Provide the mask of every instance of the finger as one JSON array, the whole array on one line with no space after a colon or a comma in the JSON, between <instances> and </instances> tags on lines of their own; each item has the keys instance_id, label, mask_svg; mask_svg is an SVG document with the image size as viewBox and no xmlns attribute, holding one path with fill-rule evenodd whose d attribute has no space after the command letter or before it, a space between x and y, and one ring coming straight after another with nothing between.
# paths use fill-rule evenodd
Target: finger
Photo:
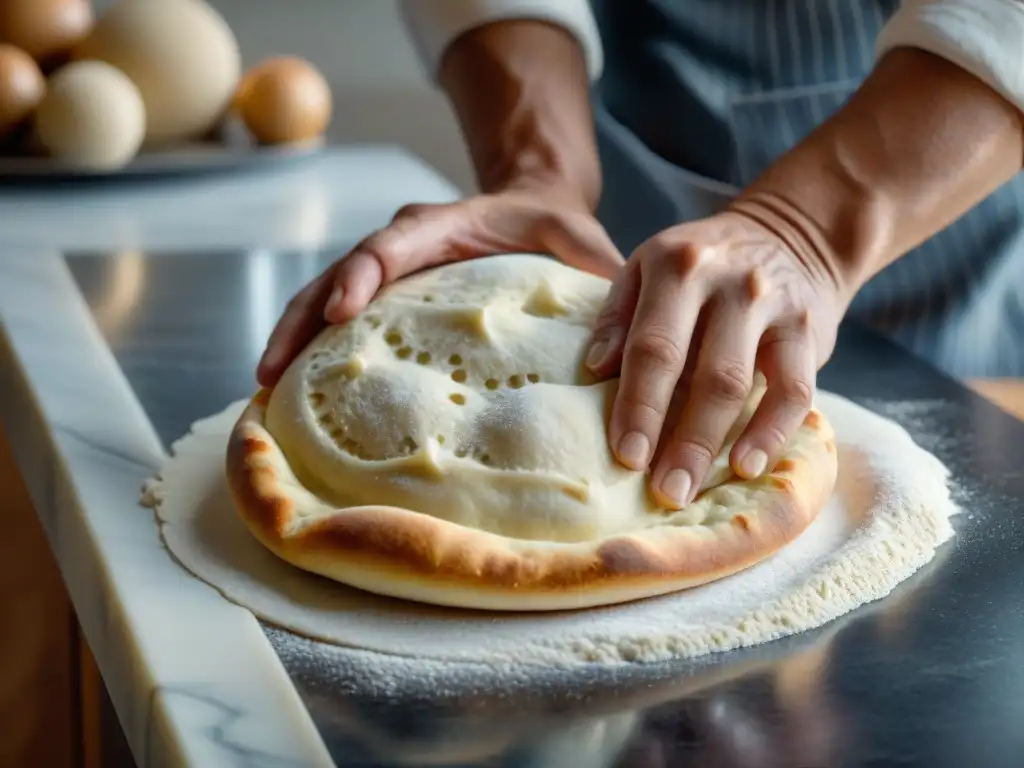
<instances>
[{"instance_id":1,"label":"finger","mask_svg":"<svg viewBox=\"0 0 1024 768\"><path fill-rule=\"evenodd\" d=\"M478 254L461 252L455 255L455 243L467 239L461 235L469 220L465 207L461 204L444 205L412 205L402 208L395 216L392 223L363 240L339 266L324 312L328 322L343 322L356 316L366 307L380 288L416 271L459 258L466 258Z\"/></svg>"},{"instance_id":2,"label":"finger","mask_svg":"<svg viewBox=\"0 0 1024 768\"><path fill-rule=\"evenodd\" d=\"M678 424L673 427L652 476L652 490L658 502L670 508L681 508L692 501L737 419L751 391L758 345L763 326L759 317L732 302L722 302L709 308L706 328L702 336L691 382Z\"/></svg>"},{"instance_id":3,"label":"finger","mask_svg":"<svg viewBox=\"0 0 1024 768\"><path fill-rule=\"evenodd\" d=\"M573 267L610 279L617 277L626 261L605 230L594 218L588 215L570 215L566 216L551 217L545 225L541 227L541 239L546 249L559 260Z\"/></svg>"},{"instance_id":4,"label":"finger","mask_svg":"<svg viewBox=\"0 0 1024 768\"><path fill-rule=\"evenodd\" d=\"M640 294L641 285L640 264L639 260L635 260L626 265L613 284L595 323L585 363L594 374L603 377L613 374L619 368L628 331L635 313Z\"/></svg>"},{"instance_id":5,"label":"finger","mask_svg":"<svg viewBox=\"0 0 1024 768\"><path fill-rule=\"evenodd\" d=\"M265 387L273 387L293 359L325 325L322 315L323 304L332 287L337 264L333 264L291 299L270 335L266 347L257 367L256 376L258 383Z\"/></svg>"},{"instance_id":6,"label":"finger","mask_svg":"<svg viewBox=\"0 0 1024 768\"><path fill-rule=\"evenodd\" d=\"M767 379L767 389L751 420L734 445L730 457L730 463L737 475L746 478L758 477L777 462L785 446L803 423L812 405L816 374L816 356L812 338L808 330L796 329L774 332L762 346L758 356L759 367Z\"/></svg>"},{"instance_id":7,"label":"finger","mask_svg":"<svg viewBox=\"0 0 1024 768\"><path fill-rule=\"evenodd\" d=\"M357 316L371 301L384 282L384 268L379 254L361 245L338 265L332 284L330 293L323 310L324 319L330 323L342 323Z\"/></svg>"},{"instance_id":8,"label":"finger","mask_svg":"<svg viewBox=\"0 0 1024 768\"><path fill-rule=\"evenodd\" d=\"M641 285L635 314L629 327L623 351L621 377L613 408L609 431L612 448L621 464L635 470L646 469L657 443L673 393L686 361L687 353L701 302L692 285L674 277L667 279L663 273L645 274L645 264L640 267Z\"/></svg>"},{"instance_id":9,"label":"finger","mask_svg":"<svg viewBox=\"0 0 1024 768\"><path fill-rule=\"evenodd\" d=\"M510 195L483 195L466 201L468 219L474 223L470 234L472 246L488 253L511 252L523 250L544 252L571 266L605 277L614 279L626 261L604 229L592 215L566 205L558 199L516 192Z\"/></svg>"}]
</instances>

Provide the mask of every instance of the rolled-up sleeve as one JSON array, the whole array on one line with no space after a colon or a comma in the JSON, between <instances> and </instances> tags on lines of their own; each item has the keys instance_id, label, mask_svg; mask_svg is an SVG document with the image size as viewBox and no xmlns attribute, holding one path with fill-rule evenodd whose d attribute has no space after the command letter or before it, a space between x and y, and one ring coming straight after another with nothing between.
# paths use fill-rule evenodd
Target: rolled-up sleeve
<instances>
[{"instance_id":1,"label":"rolled-up sleeve","mask_svg":"<svg viewBox=\"0 0 1024 768\"><path fill-rule=\"evenodd\" d=\"M904 0L901 7L884 28L877 42L876 52L879 57L896 47L912 47L924 50L948 60L975 75L1015 105L1024 111L1024 0Z\"/></svg>"},{"instance_id":2,"label":"rolled-up sleeve","mask_svg":"<svg viewBox=\"0 0 1024 768\"><path fill-rule=\"evenodd\" d=\"M401 13L423 63L431 77L436 77L443 56L449 45L465 32L492 22L504 20L539 20L562 27L576 38L584 50L589 75L592 81L599 77L603 66L603 51L595 19L587 0L400 0Z\"/></svg>"}]
</instances>

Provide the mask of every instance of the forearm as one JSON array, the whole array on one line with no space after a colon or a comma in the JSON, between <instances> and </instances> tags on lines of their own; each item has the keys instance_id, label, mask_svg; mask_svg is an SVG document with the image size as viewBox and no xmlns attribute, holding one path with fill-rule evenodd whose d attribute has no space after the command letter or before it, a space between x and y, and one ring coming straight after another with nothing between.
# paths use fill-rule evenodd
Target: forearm
<instances>
[{"instance_id":1,"label":"forearm","mask_svg":"<svg viewBox=\"0 0 1024 768\"><path fill-rule=\"evenodd\" d=\"M463 34L448 48L441 61L438 80L449 97L458 118L470 152L481 190L488 192L539 180L549 181L583 197L587 205L594 207L600 194L600 175L589 95L589 80L584 52L574 36L561 28L544 22L514 20L489 24Z\"/></svg>"},{"instance_id":2,"label":"forearm","mask_svg":"<svg viewBox=\"0 0 1024 768\"><path fill-rule=\"evenodd\" d=\"M803 250L817 251L824 263L834 265L834 277L851 294L878 271L959 217L1021 170L1024 159L1024 117L1019 109L971 73L937 56L908 47L889 51L852 99L833 117L767 171L739 197L736 207L762 219L799 243Z\"/></svg>"}]
</instances>

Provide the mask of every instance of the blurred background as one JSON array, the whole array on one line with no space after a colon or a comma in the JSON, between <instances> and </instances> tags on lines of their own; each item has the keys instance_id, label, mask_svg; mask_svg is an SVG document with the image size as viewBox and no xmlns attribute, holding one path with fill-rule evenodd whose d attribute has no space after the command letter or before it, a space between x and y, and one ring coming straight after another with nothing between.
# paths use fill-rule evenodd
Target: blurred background
<instances>
[{"instance_id":1,"label":"blurred background","mask_svg":"<svg viewBox=\"0 0 1024 768\"><path fill-rule=\"evenodd\" d=\"M465 191L474 188L473 174L455 121L443 95L430 84L406 34L395 0L208 0L227 20L238 40L246 69L271 55L290 54L305 57L327 77L333 90L335 114L328 136L334 142L396 143L409 149ZM92 0L98 14L113 4L113 0Z\"/></svg>"}]
</instances>

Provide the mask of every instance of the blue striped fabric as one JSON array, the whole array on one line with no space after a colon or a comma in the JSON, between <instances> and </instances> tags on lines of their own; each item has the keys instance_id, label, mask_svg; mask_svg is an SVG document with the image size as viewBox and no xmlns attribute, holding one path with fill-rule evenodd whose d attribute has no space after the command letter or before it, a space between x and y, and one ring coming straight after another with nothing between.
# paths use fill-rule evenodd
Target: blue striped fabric
<instances>
[{"instance_id":1,"label":"blue striped fabric","mask_svg":"<svg viewBox=\"0 0 1024 768\"><path fill-rule=\"evenodd\" d=\"M705 178L740 188L842 105L874 65L874 39L899 4L898 0L594 0L593 5L606 47L606 69L598 91L599 115L631 134L651 157L639 161L684 169ZM850 312L954 376L1024 376L1024 178L1022 174L944 231L875 277L861 292ZM615 198L615 163L606 161L608 194ZM642 196L631 190L634 208ZM640 217L657 206L647 205Z\"/></svg>"}]
</instances>

